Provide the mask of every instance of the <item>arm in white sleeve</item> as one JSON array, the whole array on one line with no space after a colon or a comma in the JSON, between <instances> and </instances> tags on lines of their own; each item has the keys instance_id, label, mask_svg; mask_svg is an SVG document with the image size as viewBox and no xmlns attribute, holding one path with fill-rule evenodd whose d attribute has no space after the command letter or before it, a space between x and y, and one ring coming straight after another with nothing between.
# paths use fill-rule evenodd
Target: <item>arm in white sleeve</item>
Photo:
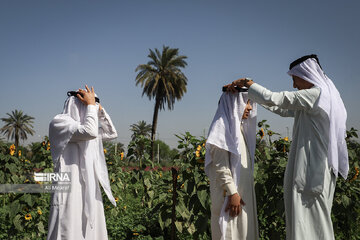
<instances>
[{"instance_id":1,"label":"arm in white sleeve","mask_svg":"<svg viewBox=\"0 0 360 240\"><path fill-rule=\"evenodd\" d=\"M225 150L213 146L210 153L212 158L213 163L212 163L215 169L216 177L216 182L220 184L225 191L226 189L227 195L232 195L236 193L237 193L237 189L234 183L234 181L231 173L230 166L229 152Z\"/></svg>"},{"instance_id":2,"label":"arm in white sleeve","mask_svg":"<svg viewBox=\"0 0 360 240\"><path fill-rule=\"evenodd\" d=\"M116 138L117 136L117 132L112 122L110 117L107 113L103 107L101 111L99 111L99 135L102 139L103 140L111 140Z\"/></svg>"},{"instance_id":3,"label":"arm in white sleeve","mask_svg":"<svg viewBox=\"0 0 360 240\"><path fill-rule=\"evenodd\" d=\"M85 141L95 139L98 135L98 120L97 107L94 105L88 105L87 108L87 112L85 118L84 124L80 125L73 135L70 141L71 142Z\"/></svg>"},{"instance_id":4,"label":"arm in white sleeve","mask_svg":"<svg viewBox=\"0 0 360 240\"><path fill-rule=\"evenodd\" d=\"M309 89L305 89L297 91L287 92L289 91L276 92L272 92L258 84L254 83L250 87L248 91L250 99L262 105L265 105L271 107L275 106L282 109L297 110L305 110L309 111L312 110L317 100L320 95L320 89L316 87Z\"/></svg>"},{"instance_id":5,"label":"arm in white sleeve","mask_svg":"<svg viewBox=\"0 0 360 240\"><path fill-rule=\"evenodd\" d=\"M293 110L285 109L279 108L281 107L274 106L270 107L265 105L259 104L266 109L283 117L294 117L295 115L295 111Z\"/></svg>"}]
</instances>

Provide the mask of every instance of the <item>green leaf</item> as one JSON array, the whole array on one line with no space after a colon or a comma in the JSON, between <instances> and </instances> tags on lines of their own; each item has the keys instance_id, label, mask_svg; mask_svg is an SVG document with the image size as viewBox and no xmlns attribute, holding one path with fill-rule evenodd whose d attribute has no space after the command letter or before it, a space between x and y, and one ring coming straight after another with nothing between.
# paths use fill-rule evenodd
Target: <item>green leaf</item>
<instances>
[{"instance_id":1,"label":"green leaf","mask_svg":"<svg viewBox=\"0 0 360 240\"><path fill-rule=\"evenodd\" d=\"M345 195L341 195L343 196L341 197L343 206L346 208L350 205L350 198Z\"/></svg>"},{"instance_id":2,"label":"green leaf","mask_svg":"<svg viewBox=\"0 0 360 240\"><path fill-rule=\"evenodd\" d=\"M151 186L150 180L147 178L144 180L144 185L149 189Z\"/></svg>"},{"instance_id":3,"label":"green leaf","mask_svg":"<svg viewBox=\"0 0 360 240\"><path fill-rule=\"evenodd\" d=\"M22 217L19 213L18 216L17 214L13 220L14 225L17 230L22 231L23 231L23 226L21 222L21 217Z\"/></svg>"},{"instance_id":4,"label":"green leaf","mask_svg":"<svg viewBox=\"0 0 360 240\"><path fill-rule=\"evenodd\" d=\"M13 163L8 164L10 163L6 163L5 166L10 172L10 173L15 174L17 172L17 168L15 164Z\"/></svg>"},{"instance_id":5,"label":"green leaf","mask_svg":"<svg viewBox=\"0 0 360 240\"><path fill-rule=\"evenodd\" d=\"M189 227L187 229L188 232L192 235L195 233L196 229L194 224L192 222Z\"/></svg>"},{"instance_id":6,"label":"green leaf","mask_svg":"<svg viewBox=\"0 0 360 240\"><path fill-rule=\"evenodd\" d=\"M20 213L21 204L20 206L19 200L15 200L15 201L11 203L9 213L9 218L12 219L19 211Z\"/></svg>"},{"instance_id":7,"label":"green leaf","mask_svg":"<svg viewBox=\"0 0 360 240\"><path fill-rule=\"evenodd\" d=\"M162 219L162 215L160 211L158 218L158 221L162 230L164 229L165 225L164 221Z\"/></svg>"},{"instance_id":8,"label":"green leaf","mask_svg":"<svg viewBox=\"0 0 360 240\"><path fill-rule=\"evenodd\" d=\"M176 227L179 232L182 233L183 227L182 228L182 223L178 221L176 221L175 224Z\"/></svg>"},{"instance_id":9,"label":"green leaf","mask_svg":"<svg viewBox=\"0 0 360 240\"><path fill-rule=\"evenodd\" d=\"M35 204L34 203L32 199L32 196L29 194L25 194L23 198L26 203L31 207Z\"/></svg>"},{"instance_id":10,"label":"green leaf","mask_svg":"<svg viewBox=\"0 0 360 240\"><path fill-rule=\"evenodd\" d=\"M151 191L147 191L147 193L150 199L153 199L155 193L153 192L155 191L149 190Z\"/></svg>"},{"instance_id":11,"label":"green leaf","mask_svg":"<svg viewBox=\"0 0 360 240\"><path fill-rule=\"evenodd\" d=\"M199 216L195 223L196 228L198 232L202 232L201 233L206 231L208 224L208 217L205 215L199 215Z\"/></svg>"},{"instance_id":12,"label":"green leaf","mask_svg":"<svg viewBox=\"0 0 360 240\"><path fill-rule=\"evenodd\" d=\"M44 234L45 232L44 226L42 221L41 221L37 224L39 232Z\"/></svg>"},{"instance_id":13,"label":"green leaf","mask_svg":"<svg viewBox=\"0 0 360 240\"><path fill-rule=\"evenodd\" d=\"M206 190L201 190L197 192L197 195L200 202L202 206L206 209L206 201L208 198L209 197Z\"/></svg>"},{"instance_id":14,"label":"green leaf","mask_svg":"<svg viewBox=\"0 0 360 240\"><path fill-rule=\"evenodd\" d=\"M14 183L19 183L19 177L16 175L12 175L11 178Z\"/></svg>"},{"instance_id":15,"label":"green leaf","mask_svg":"<svg viewBox=\"0 0 360 240\"><path fill-rule=\"evenodd\" d=\"M194 190L194 188L195 182L193 180L189 180L189 182L188 180L186 186L185 185L184 183L184 185L186 188L186 192L190 195Z\"/></svg>"}]
</instances>

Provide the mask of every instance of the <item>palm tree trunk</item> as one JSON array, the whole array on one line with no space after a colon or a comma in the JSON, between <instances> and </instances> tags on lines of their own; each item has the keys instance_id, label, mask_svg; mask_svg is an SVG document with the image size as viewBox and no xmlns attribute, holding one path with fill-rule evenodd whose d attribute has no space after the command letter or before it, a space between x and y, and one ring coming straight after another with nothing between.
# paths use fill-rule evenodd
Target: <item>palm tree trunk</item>
<instances>
[{"instance_id":1,"label":"palm tree trunk","mask_svg":"<svg viewBox=\"0 0 360 240\"><path fill-rule=\"evenodd\" d=\"M160 99L156 99L156 101L154 111L152 126L151 141L151 159L153 163L154 161L154 146L156 131L158 115L158 113L160 105Z\"/></svg>"},{"instance_id":2,"label":"palm tree trunk","mask_svg":"<svg viewBox=\"0 0 360 240\"><path fill-rule=\"evenodd\" d=\"M16 150L18 148L19 142L19 135L17 127L15 130L15 144Z\"/></svg>"}]
</instances>

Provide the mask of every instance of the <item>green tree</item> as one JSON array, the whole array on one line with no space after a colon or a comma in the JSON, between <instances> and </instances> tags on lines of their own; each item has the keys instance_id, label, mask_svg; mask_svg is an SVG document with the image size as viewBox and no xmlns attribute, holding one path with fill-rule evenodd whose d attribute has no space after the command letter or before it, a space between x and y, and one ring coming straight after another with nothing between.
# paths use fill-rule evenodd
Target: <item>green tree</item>
<instances>
[{"instance_id":1,"label":"green tree","mask_svg":"<svg viewBox=\"0 0 360 240\"><path fill-rule=\"evenodd\" d=\"M136 85L140 84L143 89L142 95L148 96L150 100L155 98L155 102L152 126L151 139L151 158L154 162L154 145L158 114L158 110L165 110L165 105L170 110L172 110L174 106L175 100L180 100L186 91L187 82L187 78L181 70L183 68L188 64L185 62L186 56L179 56L179 48L171 48L167 46L163 46L162 53L157 48L154 52L151 48L148 56L151 60L146 64L142 64L138 65L135 71L139 71L136 77Z\"/></svg>"},{"instance_id":2,"label":"green tree","mask_svg":"<svg viewBox=\"0 0 360 240\"><path fill-rule=\"evenodd\" d=\"M1 119L5 124L0 130L0 132L6 135L8 139L15 140L15 146L18 147L20 139L25 140L27 139L27 134L33 135L35 132L33 129L33 123L34 117L28 116L30 115L25 114L21 111L16 110L11 113L12 114L8 113L7 112L8 118L1 118Z\"/></svg>"},{"instance_id":3,"label":"green tree","mask_svg":"<svg viewBox=\"0 0 360 240\"><path fill-rule=\"evenodd\" d=\"M151 132L152 128L152 126L151 125L146 123L146 121L142 120L143 121L139 121L135 124L130 125L130 129L133 133L131 137L134 141L136 137L140 135L143 135L145 137L150 137Z\"/></svg>"},{"instance_id":4,"label":"green tree","mask_svg":"<svg viewBox=\"0 0 360 240\"><path fill-rule=\"evenodd\" d=\"M156 154L159 149L159 157L160 161L165 162L173 161L175 158L179 153L180 152L176 149L171 149L170 146L161 140L156 140L154 146Z\"/></svg>"}]
</instances>

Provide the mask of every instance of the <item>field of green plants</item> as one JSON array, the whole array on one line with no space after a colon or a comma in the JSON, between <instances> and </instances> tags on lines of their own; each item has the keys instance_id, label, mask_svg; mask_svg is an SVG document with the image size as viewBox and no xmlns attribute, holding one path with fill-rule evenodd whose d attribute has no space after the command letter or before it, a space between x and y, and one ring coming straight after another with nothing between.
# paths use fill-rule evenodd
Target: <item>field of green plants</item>
<instances>
[{"instance_id":1,"label":"field of green plants","mask_svg":"<svg viewBox=\"0 0 360 240\"><path fill-rule=\"evenodd\" d=\"M167 164L155 164L150 161L150 156L147 150L150 146L150 142L140 136L133 140L128 147L128 153L124 156L123 151L115 151L115 144L106 144L104 151L107 160L112 191L117 203L116 208L103 196L109 239L211 239L210 224L210 206L209 183L204 171L205 139L195 137L188 133L177 136L179 140L177 152ZM256 154L255 181L260 235L260 239L285 239L284 209L282 192L283 176L286 165L289 147L291 143L287 137L281 136L271 131L265 120L259 123ZM49 210L50 194L25 194L4 193L0 195L0 239L45 239L47 231L47 221ZM337 239L360 239L360 191L359 170L360 148L355 128L348 131L347 141L349 152L350 171L348 180L338 178L332 213L335 234ZM1 163L0 180L1 184L9 183L14 184L24 183L37 184L31 177L34 172L53 172L50 152L51 144L45 138L44 142L33 143L26 148L21 146L16 149L11 143L0 142L0 159ZM142 151L138 150L141 145Z\"/></svg>"}]
</instances>

